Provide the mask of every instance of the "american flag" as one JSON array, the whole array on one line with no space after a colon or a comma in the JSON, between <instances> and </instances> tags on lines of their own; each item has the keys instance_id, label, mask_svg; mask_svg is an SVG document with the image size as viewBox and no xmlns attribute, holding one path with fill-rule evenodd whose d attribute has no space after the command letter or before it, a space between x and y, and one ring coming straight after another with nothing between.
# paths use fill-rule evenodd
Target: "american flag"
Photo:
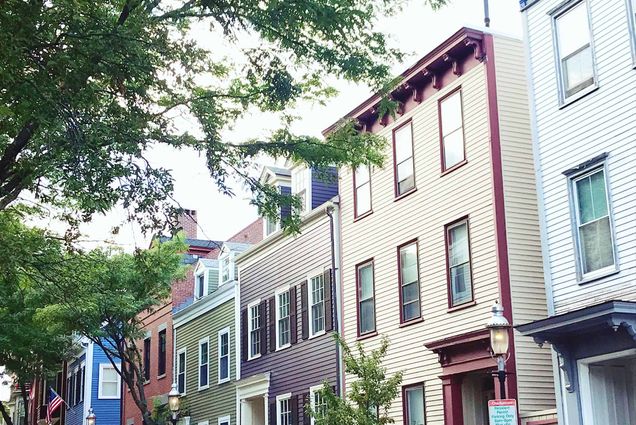
<instances>
[{"instance_id":1,"label":"american flag","mask_svg":"<svg viewBox=\"0 0 636 425\"><path fill-rule=\"evenodd\" d=\"M61 406L64 401L59 394L56 393L53 389L49 387L49 402L47 406L46 417L47 423L50 424L52 423L52 416L55 411Z\"/></svg>"}]
</instances>

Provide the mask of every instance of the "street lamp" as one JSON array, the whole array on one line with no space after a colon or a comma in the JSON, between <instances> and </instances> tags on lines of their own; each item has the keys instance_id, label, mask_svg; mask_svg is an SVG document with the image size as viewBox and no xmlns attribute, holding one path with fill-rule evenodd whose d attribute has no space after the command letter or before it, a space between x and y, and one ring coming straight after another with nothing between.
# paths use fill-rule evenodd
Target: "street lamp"
<instances>
[{"instance_id":1,"label":"street lamp","mask_svg":"<svg viewBox=\"0 0 636 425\"><path fill-rule=\"evenodd\" d=\"M93 407L89 408L87 417L86 418L87 425L95 425L96 421L96 414L95 416L93 409L91 408Z\"/></svg>"},{"instance_id":2,"label":"street lamp","mask_svg":"<svg viewBox=\"0 0 636 425\"><path fill-rule=\"evenodd\" d=\"M171 421L173 425L176 425L177 421L178 413L180 409L180 394L177 388L177 384L173 383L170 391L168 394L168 402L169 408L171 412Z\"/></svg>"},{"instance_id":3,"label":"street lamp","mask_svg":"<svg viewBox=\"0 0 636 425\"><path fill-rule=\"evenodd\" d=\"M500 386L500 399L506 399L505 388L505 377L506 379L505 364L507 358L509 346L509 329L511 326L503 314L504 308L496 301L491 308L492 315L486 324L486 328L490 330L490 342L492 353L496 358L497 362L497 373Z\"/></svg>"}]
</instances>

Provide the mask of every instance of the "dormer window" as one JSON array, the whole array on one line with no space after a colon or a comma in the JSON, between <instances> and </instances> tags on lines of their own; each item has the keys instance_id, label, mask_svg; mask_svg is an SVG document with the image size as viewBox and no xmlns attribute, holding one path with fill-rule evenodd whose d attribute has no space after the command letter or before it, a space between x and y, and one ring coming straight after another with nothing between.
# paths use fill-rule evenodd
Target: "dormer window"
<instances>
[{"instance_id":1,"label":"dormer window","mask_svg":"<svg viewBox=\"0 0 636 425\"><path fill-rule=\"evenodd\" d=\"M311 170L306 167L297 167L292 172L292 194L299 197L301 200L301 208L299 213L302 214L311 210Z\"/></svg>"},{"instance_id":2,"label":"dormer window","mask_svg":"<svg viewBox=\"0 0 636 425\"><path fill-rule=\"evenodd\" d=\"M234 280L235 276L234 275L234 253L230 252L222 254L219 260L220 264L220 285L228 282Z\"/></svg>"},{"instance_id":3,"label":"dormer window","mask_svg":"<svg viewBox=\"0 0 636 425\"><path fill-rule=\"evenodd\" d=\"M280 229L280 223L278 219L264 218L264 232L265 236L268 236L274 233Z\"/></svg>"},{"instance_id":4,"label":"dormer window","mask_svg":"<svg viewBox=\"0 0 636 425\"><path fill-rule=\"evenodd\" d=\"M197 300L202 298L207 295L208 291L208 274L207 269L204 265L199 265L195 271L194 276L195 281L194 290L194 299Z\"/></svg>"}]
</instances>

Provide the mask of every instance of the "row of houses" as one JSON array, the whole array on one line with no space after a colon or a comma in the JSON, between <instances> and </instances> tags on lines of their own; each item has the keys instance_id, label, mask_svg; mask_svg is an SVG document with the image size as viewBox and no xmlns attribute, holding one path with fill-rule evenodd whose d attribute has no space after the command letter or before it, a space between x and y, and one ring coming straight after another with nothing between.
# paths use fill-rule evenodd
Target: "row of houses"
<instances>
[{"instance_id":1,"label":"row of houses","mask_svg":"<svg viewBox=\"0 0 636 425\"><path fill-rule=\"evenodd\" d=\"M260 180L303 198L301 235L286 235L275 220L259 220L226 242L196 239L196 212L188 212L183 223L190 248L183 261L191 266L187 279L174 283L171 302L148 315L143 361L147 379L146 394L155 409L164 404L173 381L182 396L182 421L199 425L314 425L304 407L323 403L316 391L325 380L342 396L352 379L343 372L342 353L331 335L338 331L349 344L361 343L367 351L378 347L384 335L391 341L385 363L388 373L404 372L401 392L388 413L397 425L487 425L487 403L501 390L485 324L497 299L511 325L504 393L517 400L520 424L621 425L636 423L636 228L636 181L631 167L636 157L636 18L634 1L572 0L536 0L521 3L525 41L483 30L462 28L402 73L402 84L390 94L399 106L395 117L377 115L378 95L372 96L345 116L358 122L359 129L387 138L386 166L315 170L300 164L264 168ZM90 404L103 424L142 425L140 413L117 377L89 345L76 361L68 364L55 382L72 402L61 418L67 425L80 425ZM102 413L100 405L117 400Z\"/></svg>"}]
</instances>

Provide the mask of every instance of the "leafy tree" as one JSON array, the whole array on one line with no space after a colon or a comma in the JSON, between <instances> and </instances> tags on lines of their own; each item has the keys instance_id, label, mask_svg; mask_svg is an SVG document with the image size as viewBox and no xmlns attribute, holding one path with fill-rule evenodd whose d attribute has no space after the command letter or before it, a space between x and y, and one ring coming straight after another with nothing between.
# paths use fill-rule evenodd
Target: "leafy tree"
<instances>
[{"instance_id":1,"label":"leafy tree","mask_svg":"<svg viewBox=\"0 0 636 425\"><path fill-rule=\"evenodd\" d=\"M301 0L295 1L263 0L104 0L97 2L69 0L7 0L0 2L0 204L0 211L8 207L26 190L33 192L39 201L65 208L65 217L72 225L96 212L104 213L120 202L148 227L156 227L175 211L166 205L172 200L173 182L167 164L152 166L145 157L149 147L158 144L179 148L188 147L205 154L210 174L223 192L232 193L228 180L235 176L255 192L254 202L264 214L274 215L272 204L290 202L249 175L250 164L257 155L264 154L306 162L312 166L335 165L381 164L384 139L355 131L354 123L346 123L325 141L291 132L289 118L300 100L323 101L335 92L326 83L328 75L369 84L381 90L389 80L389 63L401 58L401 52L388 46L384 34L374 29L379 18L399 11L405 0ZM238 144L227 143L222 135L247 113L256 110L277 113L282 117L280 128L268 136ZM215 49L202 48L192 37L191 29L208 30L210 37L234 53L230 59ZM186 131L179 127L179 118L185 116L194 125ZM448 0L424 0L437 8ZM380 112L390 111L390 102L384 102ZM293 227L297 217L284 224Z\"/></svg>"},{"instance_id":2,"label":"leafy tree","mask_svg":"<svg viewBox=\"0 0 636 425\"><path fill-rule=\"evenodd\" d=\"M182 254L186 249L183 232L166 242L160 243L156 241L150 249L137 251L133 254L100 250L95 250L81 256L83 266L78 280L59 282L46 282L44 290L49 296L47 305L38 311L38 320L49 325L49 329L62 332L75 332L87 338L102 349L111 364L121 363L117 370L142 414L146 424L155 424L144 391L144 375L141 350L137 343L144 336L144 327L140 317L142 313L152 311L155 307L163 305L170 294L171 282L185 275L181 262Z\"/></svg>"},{"instance_id":3,"label":"leafy tree","mask_svg":"<svg viewBox=\"0 0 636 425\"><path fill-rule=\"evenodd\" d=\"M387 376L386 368L382 366L382 361L385 356L389 346L388 338L383 337L379 348L366 354L361 343L356 344L357 354L354 354L348 345L337 335L338 344L342 347L346 373L352 376L352 381L346 393L346 398L342 398L336 395L330 385L325 382L319 392L324 404L324 408L314 410L309 406L304 406L310 416L314 418L317 425L382 425L391 423L394 421L387 415L393 401L397 397L402 379L402 373L398 372L392 376Z\"/></svg>"}]
</instances>

